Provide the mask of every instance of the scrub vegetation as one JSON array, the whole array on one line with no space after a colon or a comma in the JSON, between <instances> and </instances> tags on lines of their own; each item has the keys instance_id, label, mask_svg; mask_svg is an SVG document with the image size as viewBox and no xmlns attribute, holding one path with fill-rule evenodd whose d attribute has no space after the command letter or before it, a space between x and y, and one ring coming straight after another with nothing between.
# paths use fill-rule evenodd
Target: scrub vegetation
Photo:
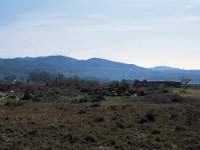
<instances>
[{"instance_id":1,"label":"scrub vegetation","mask_svg":"<svg viewBox=\"0 0 200 150\"><path fill-rule=\"evenodd\" d=\"M84 81L76 77L70 78L61 77L54 80L35 83L30 83L0 84L0 149L46 149L50 150L57 149L82 149L107 150L111 149L151 150L195 150L200 149L200 89L197 87L176 87L163 85L145 86L139 87L125 80L108 83L99 83L95 81Z\"/></svg>"}]
</instances>

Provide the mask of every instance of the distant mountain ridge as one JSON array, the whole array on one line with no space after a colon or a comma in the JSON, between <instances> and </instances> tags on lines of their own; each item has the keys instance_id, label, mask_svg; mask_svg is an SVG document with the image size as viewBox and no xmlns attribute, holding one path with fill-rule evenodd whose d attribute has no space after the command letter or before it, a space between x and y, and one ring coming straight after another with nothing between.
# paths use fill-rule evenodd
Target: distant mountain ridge
<instances>
[{"instance_id":1,"label":"distant mountain ridge","mask_svg":"<svg viewBox=\"0 0 200 150\"><path fill-rule=\"evenodd\" d=\"M173 70L181 70L183 69L173 67L165 66L157 66L149 69L160 71Z\"/></svg>"},{"instance_id":2,"label":"distant mountain ridge","mask_svg":"<svg viewBox=\"0 0 200 150\"><path fill-rule=\"evenodd\" d=\"M176 81L180 79L183 75L192 79L196 83L200 83L200 70L185 70L177 68L167 67L163 66L159 66L154 68L146 68L142 67L132 64L128 64L117 62L107 60L98 58L93 58L85 60L79 60L74 58L63 56L49 56L45 57L28 57L22 58L4 59L0 59L0 79L7 75L14 74L18 76L26 77L30 72L46 71L54 74L61 73L68 77L77 75L81 78L86 79L109 80L113 80L130 79L132 80L137 79L141 80L145 79L150 80L172 80Z\"/></svg>"}]
</instances>

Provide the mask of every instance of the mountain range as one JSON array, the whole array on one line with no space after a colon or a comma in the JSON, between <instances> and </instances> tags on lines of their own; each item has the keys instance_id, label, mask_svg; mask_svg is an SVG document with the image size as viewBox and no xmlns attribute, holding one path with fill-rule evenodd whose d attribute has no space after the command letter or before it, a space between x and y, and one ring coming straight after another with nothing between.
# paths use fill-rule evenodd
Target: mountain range
<instances>
[{"instance_id":1,"label":"mountain range","mask_svg":"<svg viewBox=\"0 0 200 150\"><path fill-rule=\"evenodd\" d=\"M144 80L142 79L151 80L165 80L178 81L183 76L192 79L192 83L200 83L200 70L186 70L182 69L163 66L160 66L152 68L146 68L130 64L121 63L98 58L93 58L85 60L80 60L69 57L63 56L49 56L45 57L28 57L22 58L4 59L0 58L0 79L7 75L14 74L20 77L25 77L31 72L47 71L53 74L61 73L68 77L74 76L78 76L84 79L107 80L114 80L129 79L133 80L135 79Z\"/></svg>"}]
</instances>

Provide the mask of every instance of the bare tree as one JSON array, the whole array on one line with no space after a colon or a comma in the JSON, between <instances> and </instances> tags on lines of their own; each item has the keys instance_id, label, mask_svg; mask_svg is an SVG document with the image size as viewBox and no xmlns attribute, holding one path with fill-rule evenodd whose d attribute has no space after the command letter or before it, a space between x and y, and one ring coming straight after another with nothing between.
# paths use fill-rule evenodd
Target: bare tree
<instances>
[{"instance_id":1,"label":"bare tree","mask_svg":"<svg viewBox=\"0 0 200 150\"><path fill-rule=\"evenodd\" d=\"M183 75L183 76L180 77L180 80L182 84L185 88L189 86L187 85L193 80L189 78Z\"/></svg>"}]
</instances>

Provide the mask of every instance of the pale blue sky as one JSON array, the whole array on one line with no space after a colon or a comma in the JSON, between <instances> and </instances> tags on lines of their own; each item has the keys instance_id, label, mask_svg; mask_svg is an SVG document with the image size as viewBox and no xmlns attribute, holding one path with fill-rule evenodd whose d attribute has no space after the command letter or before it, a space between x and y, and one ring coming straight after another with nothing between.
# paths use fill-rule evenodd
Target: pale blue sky
<instances>
[{"instance_id":1,"label":"pale blue sky","mask_svg":"<svg viewBox=\"0 0 200 150\"><path fill-rule=\"evenodd\" d=\"M82 59L93 57L99 57L138 65L148 67L159 65L164 65L190 69L200 69L200 1L198 0L0 0L0 57L46 56L49 55L64 55Z\"/></svg>"}]
</instances>

